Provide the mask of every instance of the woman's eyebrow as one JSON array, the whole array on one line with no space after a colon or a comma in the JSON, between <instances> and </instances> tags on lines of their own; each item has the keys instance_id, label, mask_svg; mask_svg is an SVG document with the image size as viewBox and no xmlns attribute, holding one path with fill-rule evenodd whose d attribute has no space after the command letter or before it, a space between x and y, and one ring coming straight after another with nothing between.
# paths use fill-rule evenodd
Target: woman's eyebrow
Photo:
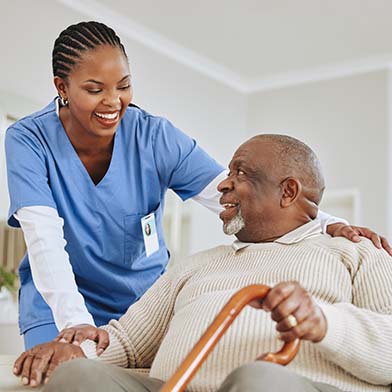
<instances>
[{"instance_id":1,"label":"woman's eyebrow","mask_svg":"<svg viewBox=\"0 0 392 392\"><path fill-rule=\"evenodd\" d=\"M88 83L89 82L98 84L102 85L105 83L91 79L87 79L89 80L84 81L84 83Z\"/></svg>"},{"instance_id":2,"label":"woman's eyebrow","mask_svg":"<svg viewBox=\"0 0 392 392\"><path fill-rule=\"evenodd\" d=\"M125 80L131 77L131 75L129 74L127 75L126 75L117 83L120 83Z\"/></svg>"},{"instance_id":3,"label":"woman's eyebrow","mask_svg":"<svg viewBox=\"0 0 392 392\"><path fill-rule=\"evenodd\" d=\"M85 83L89 83L87 82L103 85L104 83L93 79L89 79L85 81L83 82ZM126 75L119 81L116 83L120 83L129 78L130 78L130 74Z\"/></svg>"}]
</instances>

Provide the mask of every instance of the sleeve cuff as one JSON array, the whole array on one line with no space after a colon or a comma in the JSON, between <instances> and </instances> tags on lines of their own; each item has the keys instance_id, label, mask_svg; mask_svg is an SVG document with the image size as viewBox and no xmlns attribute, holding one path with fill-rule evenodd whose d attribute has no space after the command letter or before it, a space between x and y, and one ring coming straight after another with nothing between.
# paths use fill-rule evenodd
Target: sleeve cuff
<instances>
[{"instance_id":1,"label":"sleeve cuff","mask_svg":"<svg viewBox=\"0 0 392 392\"><path fill-rule=\"evenodd\" d=\"M319 349L330 354L338 352L346 343L344 342L346 341L345 337L347 329L347 323L344 314L336 306L328 304L319 304L320 307L326 319L327 323L327 331L325 336L321 342L315 343Z\"/></svg>"},{"instance_id":2,"label":"sleeve cuff","mask_svg":"<svg viewBox=\"0 0 392 392\"><path fill-rule=\"evenodd\" d=\"M342 218L332 216L320 210L319 209L316 220L317 219L321 221L320 222L323 234L327 233L327 226L332 225L330 224L341 223L349 226L349 222Z\"/></svg>"}]
</instances>

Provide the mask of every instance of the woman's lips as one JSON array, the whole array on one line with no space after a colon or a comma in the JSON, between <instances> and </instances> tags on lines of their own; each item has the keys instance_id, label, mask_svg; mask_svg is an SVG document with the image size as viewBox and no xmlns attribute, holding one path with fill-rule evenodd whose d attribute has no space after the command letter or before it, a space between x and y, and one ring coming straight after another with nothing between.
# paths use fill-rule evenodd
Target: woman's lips
<instances>
[{"instance_id":1,"label":"woman's lips","mask_svg":"<svg viewBox=\"0 0 392 392\"><path fill-rule=\"evenodd\" d=\"M99 123L105 127L111 127L115 125L118 121L120 112L118 110L117 112L111 113L94 113L94 117Z\"/></svg>"}]
</instances>

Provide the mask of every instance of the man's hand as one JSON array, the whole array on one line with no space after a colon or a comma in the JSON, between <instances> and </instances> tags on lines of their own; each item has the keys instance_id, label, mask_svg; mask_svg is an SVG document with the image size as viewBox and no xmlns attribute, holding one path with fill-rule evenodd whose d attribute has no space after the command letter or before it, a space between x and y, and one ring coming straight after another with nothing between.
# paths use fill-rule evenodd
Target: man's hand
<instances>
[{"instance_id":1,"label":"man's hand","mask_svg":"<svg viewBox=\"0 0 392 392\"><path fill-rule=\"evenodd\" d=\"M360 235L371 240L375 246L379 249L384 248L392 257L392 249L388 242L386 238L378 235L378 234L367 228L363 227L347 225L343 223L336 223L327 226L327 233L333 237L341 236L346 238L354 242L360 242Z\"/></svg>"},{"instance_id":2,"label":"man's hand","mask_svg":"<svg viewBox=\"0 0 392 392\"><path fill-rule=\"evenodd\" d=\"M96 352L99 357L109 345L109 334L104 330L88 324L81 324L73 327L67 328L62 330L59 334L54 340L54 341L66 343L71 343L78 346L85 340L88 339L97 342Z\"/></svg>"},{"instance_id":3,"label":"man's hand","mask_svg":"<svg viewBox=\"0 0 392 392\"><path fill-rule=\"evenodd\" d=\"M327 331L327 323L324 315L321 309L314 301L310 293L303 288L296 282L282 282L272 288L264 299L252 301L251 306L264 309L271 312L272 319L277 322L276 329L280 334L281 339L287 343L297 338L318 342L322 340L325 336Z\"/></svg>"},{"instance_id":4,"label":"man's hand","mask_svg":"<svg viewBox=\"0 0 392 392\"><path fill-rule=\"evenodd\" d=\"M15 362L13 371L16 376L21 376L23 385L29 385L33 387L39 386L44 379L45 384L53 372L60 364L69 360L77 358L86 358L80 347L73 345L64 343L52 342L36 345L35 347L21 354Z\"/></svg>"}]
</instances>

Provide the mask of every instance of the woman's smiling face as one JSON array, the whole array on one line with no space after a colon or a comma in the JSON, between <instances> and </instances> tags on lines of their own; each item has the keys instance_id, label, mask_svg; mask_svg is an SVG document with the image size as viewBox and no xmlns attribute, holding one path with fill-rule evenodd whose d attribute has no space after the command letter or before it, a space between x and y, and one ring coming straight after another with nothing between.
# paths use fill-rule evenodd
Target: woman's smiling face
<instances>
[{"instance_id":1,"label":"woman's smiling face","mask_svg":"<svg viewBox=\"0 0 392 392\"><path fill-rule=\"evenodd\" d=\"M126 57L119 48L106 45L102 45L95 49L84 52L80 60L74 67L66 80L55 76L55 84L60 94L68 100L68 112L65 117L70 130L74 135L78 134L83 137L100 136L106 137L114 135L119 123L132 99L132 90L129 66Z\"/></svg>"}]
</instances>

